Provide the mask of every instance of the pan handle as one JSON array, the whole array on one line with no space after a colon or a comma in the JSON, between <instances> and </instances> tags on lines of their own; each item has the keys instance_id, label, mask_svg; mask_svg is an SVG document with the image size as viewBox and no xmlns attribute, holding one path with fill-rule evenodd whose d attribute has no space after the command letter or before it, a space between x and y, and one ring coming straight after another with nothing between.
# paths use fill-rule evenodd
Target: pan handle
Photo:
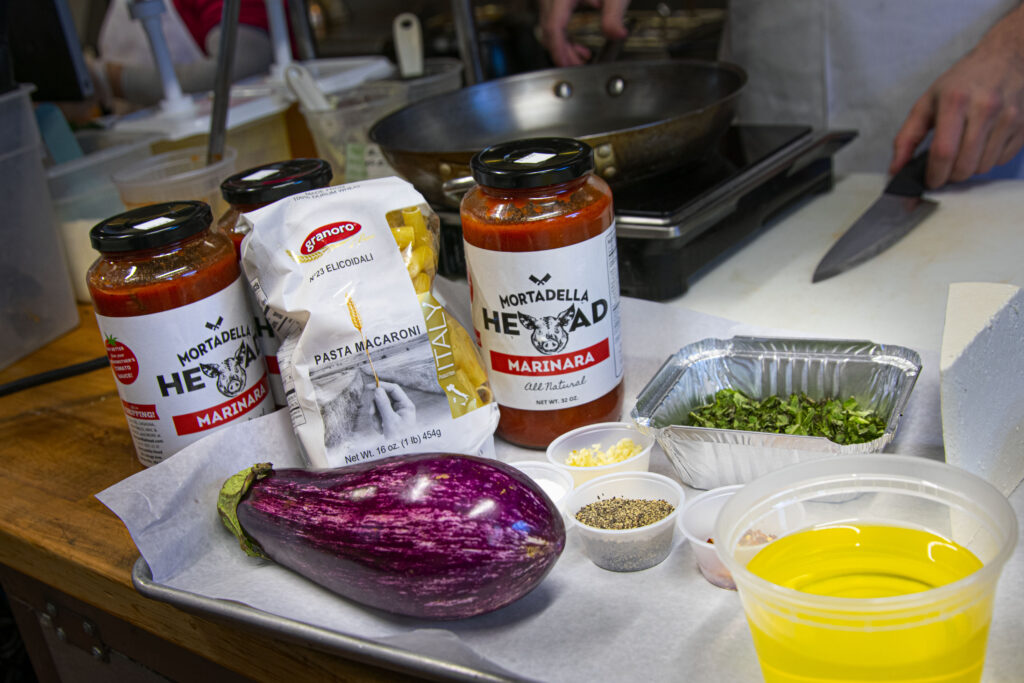
<instances>
[{"instance_id":1,"label":"pan handle","mask_svg":"<svg viewBox=\"0 0 1024 683\"><path fill-rule=\"evenodd\" d=\"M472 176L464 176L447 180L442 183L442 192L446 200L455 206L459 205L464 195L475 186L476 182Z\"/></svg>"},{"instance_id":2,"label":"pan handle","mask_svg":"<svg viewBox=\"0 0 1024 683\"><path fill-rule=\"evenodd\" d=\"M625 37L617 39L607 39L600 50L593 58L592 63L599 64L607 63L616 61L625 47L628 37L632 34L637 22L636 16L626 16L623 21L627 33Z\"/></svg>"}]
</instances>

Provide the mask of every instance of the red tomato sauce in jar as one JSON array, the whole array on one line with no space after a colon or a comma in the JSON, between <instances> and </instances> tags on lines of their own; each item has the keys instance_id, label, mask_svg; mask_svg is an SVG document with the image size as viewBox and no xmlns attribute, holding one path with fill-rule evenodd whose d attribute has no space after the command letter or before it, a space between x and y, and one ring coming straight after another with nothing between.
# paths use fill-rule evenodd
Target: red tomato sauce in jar
<instances>
[{"instance_id":1,"label":"red tomato sauce in jar","mask_svg":"<svg viewBox=\"0 0 1024 683\"><path fill-rule=\"evenodd\" d=\"M327 187L334 176L330 165L325 159L305 158L275 162L248 169L227 178L220 185L221 195L229 205L228 210L217 220L217 229L229 236L234 244L237 257L241 259L241 244L248 230L248 225L239 220L242 214L252 211L289 196L313 189Z\"/></svg>"},{"instance_id":2,"label":"red tomato sauce in jar","mask_svg":"<svg viewBox=\"0 0 1024 683\"><path fill-rule=\"evenodd\" d=\"M230 208L217 220L216 230L228 236L233 243L236 258L241 261L242 243L250 228L250 223L241 219L242 214L253 211L285 198L305 191L327 187L333 176L330 164L325 160L313 158L304 158L276 162L254 167L226 178L220 185L221 193ZM247 291L261 350L267 361L270 385L276 407L287 406L286 394L277 357L280 342L264 313L263 306L251 291Z\"/></svg>"},{"instance_id":3,"label":"red tomato sauce in jar","mask_svg":"<svg viewBox=\"0 0 1024 683\"><path fill-rule=\"evenodd\" d=\"M91 229L90 240L101 256L90 269L87 280L101 334L140 462L149 467L213 430L234 421L260 416L273 410L264 358L256 341L243 278L229 238L210 229L213 214L204 202L180 201L142 207L107 219Z\"/></svg>"},{"instance_id":4,"label":"red tomato sauce in jar","mask_svg":"<svg viewBox=\"0 0 1024 683\"><path fill-rule=\"evenodd\" d=\"M621 335L618 318L619 292L612 198L607 183L592 174L593 160L591 148L575 140L544 138L507 143L487 149L474 157L471 168L478 185L464 197L460 211L473 306L473 326L486 358L490 381L501 410L497 434L509 442L541 449L562 433L590 423L618 420L623 402Z\"/></svg>"},{"instance_id":5,"label":"red tomato sauce in jar","mask_svg":"<svg viewBox=\"0 0 1024 683\"><path fill-rule=\"evenodd\" d=\"M145 250L125 256L109 254L90 278L90 291L96 312L104 316L119 317L145 315L183 306L218 292L233 283L240 276L240 268L229 244L215 234L208 233L180 245L169 253L164 249ZM175 272L180 276L173 279L165 279L170 272Z\"/></svg>"}]
</instances>

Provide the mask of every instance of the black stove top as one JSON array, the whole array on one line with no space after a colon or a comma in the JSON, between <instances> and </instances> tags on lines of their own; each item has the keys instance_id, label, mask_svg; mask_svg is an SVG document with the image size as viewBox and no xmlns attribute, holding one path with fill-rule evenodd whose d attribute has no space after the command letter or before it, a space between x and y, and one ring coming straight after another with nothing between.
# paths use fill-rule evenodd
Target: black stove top
<instances>
[{"instance_id":1,"label":"black stove top","mask_svg":"<svg viewBox=\"0 0 1024 683\"><path fill-rule=\"evenodd\" d=\"M763 162L781 149L785 149L811 134L810 127L794 126L734 126L728 130L716 152L707 158L615 190L614 199L617 214L650 218L666 222L714 189L726 186L749 169Z\"/></svg>"},{"instance_id":2,"label":"black stove top","mask_svg":"<svg viewBox=\"0 0 1024 683\"><path fill-rule=\"evenodd\" d=\"M772 224L773 220L804 198L832 188L832 155L856 136L853 131L816 131L804 126L776 125L740 125L729 128L717 150L706 158L612 191L615 208L621 294L660 301L681 295L693 281ZM458 218L442 214L442 243L440 270L444 275L464 275L465 269Z\"/></svg>"}]
</instances>

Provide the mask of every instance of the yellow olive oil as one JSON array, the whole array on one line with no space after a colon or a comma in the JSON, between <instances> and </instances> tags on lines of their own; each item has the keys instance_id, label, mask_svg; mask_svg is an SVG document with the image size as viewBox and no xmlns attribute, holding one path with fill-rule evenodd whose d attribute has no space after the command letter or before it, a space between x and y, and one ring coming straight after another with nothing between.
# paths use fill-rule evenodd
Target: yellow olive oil
<instances>
[{"instance_id":1,"label":"yellow olive oil","mask_svg":"<svg viewBox=\"0 0 1024 683\"><path fill-rule=\"evenodd\" d=\"M772 583L806 593L853 600L823 601L820 607L796 603L754 591L742 596L763 672L767 682L881 681L954 682L980 680L991 613L991 595L975 585L929 595L930 590L964 578L982 567L982 563L967 549L947 539L922 530L890 526L838 525L799 532L776 540L757 553L746 569ZM858 599L881 598L921 593L913 609L879 613L858 607Z\"/></svg>"}]
</instances>

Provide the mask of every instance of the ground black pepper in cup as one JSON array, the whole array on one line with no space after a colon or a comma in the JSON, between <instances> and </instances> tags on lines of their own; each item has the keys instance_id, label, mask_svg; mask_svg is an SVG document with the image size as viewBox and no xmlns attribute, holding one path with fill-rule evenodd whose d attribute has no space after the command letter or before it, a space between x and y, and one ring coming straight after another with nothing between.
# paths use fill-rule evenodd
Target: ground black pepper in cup
<instances>
[{"instance_id":1,"label":"ground black pepper in cup","mask_svg":"<svg viewBox=\"0 0 1024 683\"><path fill-rule=\"evenodd\" d=\"M601 529L621 530L638 528L652 524L668 516L676 508L664 500L634 499L614 497L609 499L599 500L582 507L575 515L576 520L586 525Z\"/></svg>"}]
</instances>

